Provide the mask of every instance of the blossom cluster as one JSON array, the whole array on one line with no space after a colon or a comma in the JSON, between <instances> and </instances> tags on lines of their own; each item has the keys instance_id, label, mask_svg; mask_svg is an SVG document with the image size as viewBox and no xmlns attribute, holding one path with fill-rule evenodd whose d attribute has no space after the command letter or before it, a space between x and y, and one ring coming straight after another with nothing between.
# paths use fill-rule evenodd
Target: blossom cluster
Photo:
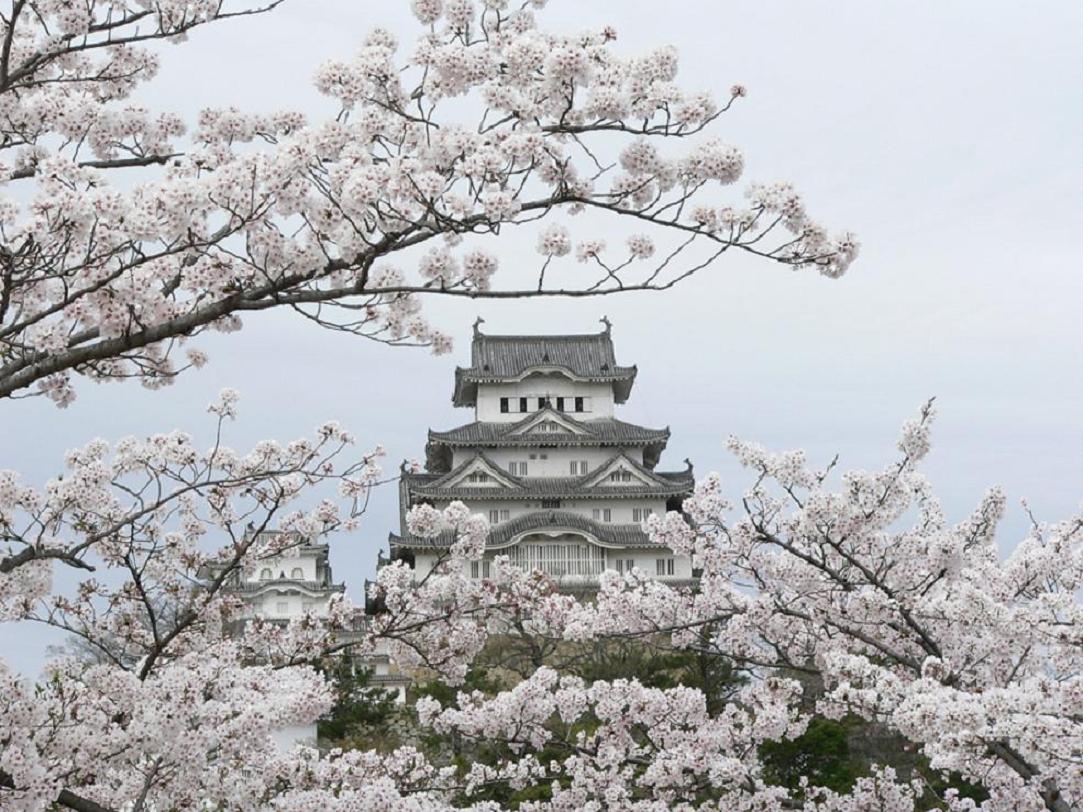
<instances>
[{"instance_id":1,"label":"blossom cluster","mask_svg":"<svg viewBox=\"0 0 1083 812\"><path fill-rule=\"evenodd\" d=\"M589 602L561 593L545 573L524 571L498 555L485 579L468 577L468 564L483 554L488 524L461 505L413 508L407 528L446 552L423 578L401 559L382 567L368 597L379 607L374 617L338 598L321 618L307 612L283 625L253 618L238 631L243 606L227 587L229 578L350 521L362 492L378 481L377 451L351 463L338 461L353 439L334 423L286 446L265 442L243 455L220 444L201 452L181 433L87 445L68 454L68 474L37 491L9 472L0 475L0 520L7 540L0 556L0 590L6 619L49 623L92 642L94 661L59 654L38 687L0 664L0 768L9 784L5 805L42 810L64 790L115 808L140 794L151 803L217 803L232 808L445 810L499 808L474 798L493 785L549 787L547 798L523 803L536 812L584 808L805 809L809 812L914 811L932 789L880 768L844 794L805 783L798 794L765 781L760 745L801 735L809 716L795 672L812 672L823 685L816 711L830 717L852 714L878 722L921 749L931 768L984 786L983 810L1070 809L1083 797L1076 757L1083 736L1079 716L1083 684L1083 518L1040 525L1002 561L993 537L1006 500L991 490L967 519L951 525L917 466L929 450L932 409L927 407L903 429L899 459L881 470L840 473L811 469L802 452L776 453L734 438L729 445L756 482L736 503L724 498L720 477L705 476L682 508L646 523L654 541L692 558L699 578L694 587L669 585L638 572L605 574ZM462 690L451 705L424 698L415 703L419 721L436 733L506 747L507 757L494 764L446 765L406 746L393 752L276 750L273 732L312 721L333 702L333 687L310 665L348 641L358 652L390 651L402 667L433 672L452 685L461 683L486 643L512 635L564 645L632 639L726 658L744 677L722 709L709 712L704 693L694 687L652 688L632 679L587 681L544 665L496 694ZM68 591L50 583L57 566L104 569ZM320 483L337 484L346 515L329 499L293 507ZM226 391L210 409L220 424L237 414L236 394ZM979 808L949 788L938 801L956 812ZM164 493L153 504L137 494Z\"/></svg>"},{"instance_id":2,"label":"blossom cluster","mask_svg":"<svg viewBox=\"0 0 1083 812\"><path fill-rule=\"evenodd\" d=\"M108 0L84 3L40 2L0 24L6 42L0 158L0 241L12 271L4 275L0 398L28 389L66 406L74 398L73 373L103 379L135 377L154 387L209 359L193 342L206 330L234 331L246 310L290 305L322 325L393 344L421 344L446 353L452 342L423 315L424 295L543 295L561 290L545 283L544 265L536 285L500 288L497 257L481 243L508 225L590 210L617 223L632 213L649 233L627 234L626 251L607 259L596 232L574 238L566 223L541 224L537 245L546 265L573 250L592 266L577 290L642 289L672 284L704 263L686 253L704 246L716 256L733 247L777 262L838 277L856 257L858 243L849 235L833 236L809 218L799 197L786 185L752 187L746 208L719 203L719 196L743 174L744 158L737 148L700 134L745 91L736 86L725 104L679 84L676 49L661 46L637 57L618 54L609 26L574 34L551 34L540 25L540 3L510 10L506 3L413 2L421 29L408 46L383 29L369 32L354 58L328 61L316 70L315 86L342 107L332 120L310 121L292 109L254 115L233 107L203 110L194 124L131 102L134 91L155 76L161 56L149 40L179 40L192 28L259 9L244 3L177 0L135 10Z\"/></svg>"}]
</instances>

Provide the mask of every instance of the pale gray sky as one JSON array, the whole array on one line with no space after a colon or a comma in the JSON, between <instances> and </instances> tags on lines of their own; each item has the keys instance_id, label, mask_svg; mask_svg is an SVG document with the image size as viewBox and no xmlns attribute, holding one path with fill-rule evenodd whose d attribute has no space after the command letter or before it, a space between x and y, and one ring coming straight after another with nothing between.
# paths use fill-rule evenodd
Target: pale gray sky
<instances>
[{"instance_id":1,"label":"pale gray sky","mask_svg":"<svg viewBox=\"0 0 1083 812\"><path fill-rule=\"evenodd\" d=\"M843 467L877 467L891 456L898 426L934 394L941 413L928 470L952 518L965 516L987 485L1001 484L1013 502L999 541L1008 550L1026 529L1017 498L1025 496L1043 518L1062 518L1083 499L1083 275L1080 268L1083 167L1079 152L1083 130L1083 3L1047 0L1024 3L935 0L672 0L666 3L552 0L546 25L572 31L612 23L628 53L670 42L682 53L681 81L723 95L737 81L750 91L714 132L745 150L747 180L790 180L803 192L811 213L834 229L853 229L863 242L861 258L839 282L745 260L724 263L667 294L588 300L487 304L430 302L429 315L458 340L454 355L436 359L419 350L393 350L315 328L285 314L250 315L241 334L202 341L212 363L163 392L146 392L136 385L80 385L78 402L63 412L35 400L3 405L2 466L20 469L36 484L57 472L65 451L90 439L181 428L198 435L211 427L202 410L220 388L231 385L242 392L241 415L231 442L240 448L264 436L287 440L332 417L354 429L365 446L383 442L391 469L404 457L422 457L426 428L455 426L471 416L450 406L453 367L468 362L470 324L480 312L490 332L592 332L603 313L612 318L619 361L641 369L624 419L673 428L664 467L677 467L689 455L699 471L721 470L734 495L748 482L724 455L723 440L731 432L780 449L804 447L817 462L840 452ZM188 45L164 53L162 75L146 101L193 116L200 107L232 104L250 110L301 108L315 117L332 110L308 82L321 60L351 55L370 25L383 25L408 40L412 29L406 1L293 0L271 16L199 31ZM332 548L335 571L356 597L397 517L396 491L389 487L379 494L360 533ZM2 650L19 666L34 663L40 640L2 630ZM507 268L533 261L533 247L508 232L495 247Z\"/></svg>"}]
</instances>

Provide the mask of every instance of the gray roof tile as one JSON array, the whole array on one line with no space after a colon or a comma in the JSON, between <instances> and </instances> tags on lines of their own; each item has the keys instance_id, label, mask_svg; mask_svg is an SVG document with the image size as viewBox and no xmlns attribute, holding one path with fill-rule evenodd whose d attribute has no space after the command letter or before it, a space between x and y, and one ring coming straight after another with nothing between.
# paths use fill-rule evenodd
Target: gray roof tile
<instances>
[{"instance_id":1,"label":"gray roof tile","mask_svg":"<svg viewBox=\"0 0 1083 812\"><path fill-rule=\"evenodd\" d=\"M602 333L571 335L486 335L475 329L472 347L471 367L456 369L456 380L453 402L461 406L474 405L476 398L476 386L479 381L495 381L515 379L533 367L553 366L563 368L578 378L595 381L614 381L617 402L626 401L636 374L636 366L625 367L617 364L610 332L608 326Z\"/></svg>"},{"instance_id":2,"label":"gray roof tile","mask_svg":"<svg viewBox=\"0 0 1083 812\"><path fill-rule=\"evenodd\" d=\"M441 499L490 500L519 500L535 498L614 498L618 499L649 496L664 497L679 496L690 493L694 486L694 478L691 467L684 471L670 472L651 471L620 452L584 475L572 477L518 477L507 472L482 453L478 453L447 473L404 473L402 479L407 491L416 496ZM652 483L626 486L588 486L588 482L617 458L621 458L650 479ZM454 479L479 457L501 472L502 477L514 483L513 487L459 484L448 487L444 483Z\"/></svg>"},{"instance_id":3,"label":"gray roof tile","mask_svg":"<svg viewBox=\"0 0 1083 812\"><path fill-rule=\"evenodd\" d=\"M551 409L533 413L520 421L503 423L485 422L474 422L446 431L429 431L429 442L458 446L532 446L541 444L550 445L633 445L664 442L670 437L669 429L653 429L610 418L578 420L570 415ZM583 433L533 431L524 433L518 433L525 425L534 420L544 411L551 411L555 416L583 429Z\"/></svg>"}]
</instances>

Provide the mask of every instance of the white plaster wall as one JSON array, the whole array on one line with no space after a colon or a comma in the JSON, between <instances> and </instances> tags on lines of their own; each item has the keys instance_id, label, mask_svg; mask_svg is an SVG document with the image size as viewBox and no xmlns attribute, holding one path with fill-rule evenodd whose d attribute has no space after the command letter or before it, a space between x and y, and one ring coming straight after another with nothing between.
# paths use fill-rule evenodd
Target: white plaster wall
<instances>
[{"instance_id":1,"label":"white plaster wall","mask_svg":"<svg viewBox=\"0 0 1083 812\"><path fill-rule=\"evenodd\" d=\"M607 569L616 569L616 559L633 560L633 568L638 568L646 577L655 578L662 581L689 579L692 575L691 561L688 557L677 556L666 550L638 550L608 551L607 560ZM674 575L657 576L657 559L674 558Z\"/></svg>"},{"instance_id":2,"label":"white plaster wall","mask_svg":"<svg viewBox=\"0 0 1083 812\"><path fill-rule=\"evenodd\" d=\"M588 462L588 471L604 463L621 450L625 451L632 459L642 463L642 448L620 449L612 447L556 447L546 448L521 446L521 447L489 448L483 449L484 453L504 470L508 470L508 462L528 462L528 476L571 476L569 463L573 460ZM452 467L456 467L473 458L477 453L475 448L458 448L453 451ZM546 460L541 459L542 454L546 455ZM535 459L530 459L531 454L535 455Z\"/></svg>"},{"instance_id":3,"label":"white plaster wall","mask_svg":"<svg viewBox=\"0 0 1083 812\"><path fill-rule=\"evenodd\" d=\"M414 576L416 580L420 580L427 576L432 570L435 565L438 558L437 554L423 551L415 551Z\"/></svg>"},{"instance_id":4,"label":"white plaster wall","mask_svg":"<svg viewBox=\"0 0 1083 812\"><path fill-rule=\"evenodd\" d=\"M634 524L633 508L648 508L658 515L665 514L665 500L660 498L641 499L569 499L561 500L560 510L576 513L593 519L593 510L610 510L610 524ZM495 509L509 509L509 520L526 513L549 509L543 508L540 501L493 500L469 500L464 502L471 511L489 517L489 511ZM443 509L449 502L434 502L435 507Z\"/></svg>"},{"instance_id":5,"label":"white plaster wall","mask_svg":"<svg viewBox=\"0 0 1083 812\"><path fill-rule=\"evenodd\" d=\"M645 576L663 581L687 580L692 577L691 561L688 557L678 556L666 550L648 550L640 549L628 550L606 549L606 569L617 570L617 559L633 562L632 566L639 569ZM431 571L438 557L432 553L418 552L415 559L415 579L421 579ZM657 559L674 558L674 575L657 576ZM485 555L490 560L497 555L505 554L507 550L499 550Z\"/></svg>"},{"instance_id":6,"label":"white plaster wall","mask_svg":"<svg viewBox=\"0 0 1083 812\"><path fill-rule=\"evenodd\" d=\"M571 477L570 461L587 462L587 471L592 470L603 464L619 451L615 448L585 447L576 448L566 447L549 448L529 447L513 448L500 448L486 449L486 454L504 470L509 470L509 463L514 462L518 463L527 462L529 477ZM626 449L630 457L642 463L642 449ZM474 454L474 450L462 450L461 459L467 459Z\"/></svg>"},{"instance_id":7,"label":"white plaster wall","mask_svg":"<svg viewBox=\"0 0 1083 812\"><path fill-rule=\"evenodd\" d=\"M272 733L275 743L280 753L287 753L299 744L311 747L316 747L316 724L301 726L290 726L279 729Z\"/></svg>"},{"instance_id":8,"label":"white plaster wall","mask_svg":"<svg viewBox=\"0 0 1083 812\"><path fill-rule=\"evenodd\" d=\"M566 404L566 412L578 419L589 419L614 416L613 384L572 381L560 375L531 375L519 382L504 384L479 384L474 419L485 422L515 422L538 410L537 397L549 397L555 406L556 397L575 398L586 397L585 411L580 413L573 412L573 402ZM500 397L511 398L511 411L503 414L500 410ZM519 397L528 397L528 409L526 413L519 411Z\"/></svg>"},{"instance_id":9,"label":"white plaster wall","mask_svg":"<svg viewBox=\"0 0 1083 812\"><path fill-rule=\"evenodd\" d=\"M324 595L315 597L301 594L289 594L282 592L270 591L252 599L250 605L250 613L273 619L288 619L299 615L307 609L321 613L326 610L330 595ZM285 604L285 611L281 611L280 604Z\"/></svg>"},{"instance_id":10,"label":"white plaster wall","mask_svg":"<svg viewBox=\"0 0 1083 812\"><path fill-rule=\"evenodd\" d=\"M264 570L270 570L272 580L282 577L293 578L293 569L301 568L303 575L302 580L316 581L316 555L312 553L305 554L299 550L269 559L259 561L250 572L246 573L246 580L250 582L257 582L264 579L260 577Z\"/></svg>"}]
</instances>

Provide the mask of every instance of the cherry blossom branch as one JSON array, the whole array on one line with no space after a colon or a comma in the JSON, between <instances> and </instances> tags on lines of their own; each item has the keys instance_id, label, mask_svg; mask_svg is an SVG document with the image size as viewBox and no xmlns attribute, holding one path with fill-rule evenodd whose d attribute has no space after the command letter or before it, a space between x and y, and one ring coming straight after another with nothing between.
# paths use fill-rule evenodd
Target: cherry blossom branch
<instances>
[{"instance_id":1,"label":"cherry blossom branch","mask_svg":"<svg viewBox=\"0 0 1083 812\"><path fill-rule=\"evenodd\" d=\"M336 119L311 124L294 112L255 117L232 110L206 110L188 138L178 117L118 107L158 64L140 42L180 35L204 23L273 9L281 0L247 8L173 2L134 11L99 1L29 17L20 2L6 23L4 52L10 56L0 92L34 115L12 113L0 127L0 151L12 151L15 165L0 174L31 184L31 206L0 200L0 398L44 394L64 406L74 397L72 374L163 385L207 358L187 345L204 329L237 330L241 313L281 306L326 305L311 321L365 338L449 350L449 337L429 325L420 312L424 297L522 298L532 296L582 296L670 288L713 263L731 246L780 264L841 276L857 254L851 236L831 237L808 217L800 199L789 186L751 187L749 207L717 207L697 202L739 179L744 161L737 150L712 139L692 144L746 92L736 85L724 104L676 86L677 56L668 48L630 59L613 54L611 28L577 38L547 34L529 10L486 9L479 17L460 3L440 12L447 26L436 29L428 6L417 11L423 25L414 54L403 58L387 32L372 31L355 60L329 62L318 71L316 87L342 104ZM573 248L568 230L554 222L538 239L543 261L534 286L495 287L496 259L476 241L587 209L650 226L659 239L680 238L653 267L654 236L630 234L627 257L604 263L602 240L581 240L576 255L602 271L574 286L546 287L546 273ZM475 96L481 103L476 127L448 109L448 97ZM708 257L677 267L693 236L718 246ZM109 180L116 173L141 176L133 192L119 191ZM665 156L654 142L692 143L683 154ZM337 308L365 315L342 322L326 317ZM382 264L398 256L417 267L408 272ZM180 365L171 358L183 345L189 362ZM410 248L433 246L419 258Z\"/></svg>"}]
</instances>

